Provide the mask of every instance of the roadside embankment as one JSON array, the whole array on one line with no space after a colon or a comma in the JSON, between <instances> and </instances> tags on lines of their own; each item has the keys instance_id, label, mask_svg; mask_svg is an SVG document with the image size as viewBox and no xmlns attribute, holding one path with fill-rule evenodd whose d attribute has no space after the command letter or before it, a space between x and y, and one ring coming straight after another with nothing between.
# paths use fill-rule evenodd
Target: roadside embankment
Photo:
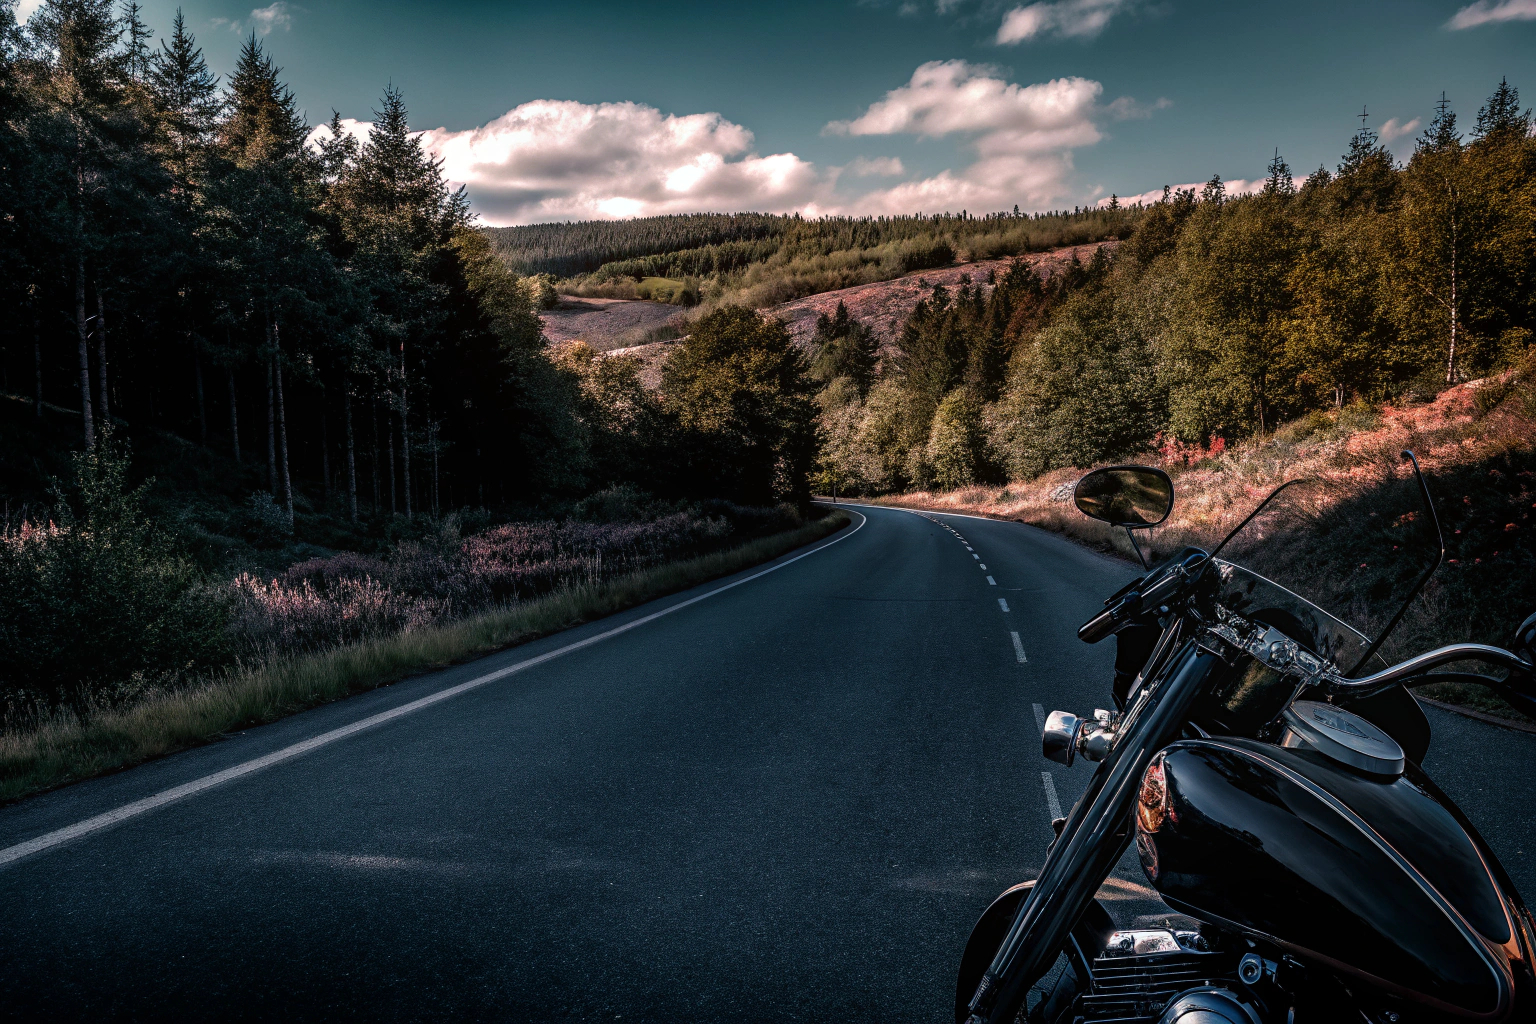
<instances>
[{"instance_id":1,"label":"roadside embankment","mask_svg":"<svg viewBox=\"0 0 1536 1024\"><path fill-rule=\"evenodd\" d=\"M1288 586L1299 580L1315 599L1371 632L1384 626L1390 600L1367 609L1364 595L1396 593L1415 578L1412 557L1423 557L1431 536L1416 508L1401 451L1412 448L1423 467L1445 535L1446 559L1382 652L1393 660L1447 643L1467 641L1506 645L1517 623L1536 609L1536 411L1529 396L1499 378L1451 387L1432 402L1313 413L1266 436L1214 451L1170 442L1133 460L1161 466L1175 479L1176 507L1165 524L1137 535L1149 558L1164 558L1188 544L1211 550L1278 485L1296 478L1317 480L1323 499L1267 543L1285 562ZM1084 517L1072 503L1072 486L1087 468L1062 468L1027 482L858 499L897 506L975 514L1029 523L1134 561L1126 533ZM1477 685L1440 683L1423 688L1423 696L1521 722L1529 722L1490 690Z\"/></svg>"}]
</instances>

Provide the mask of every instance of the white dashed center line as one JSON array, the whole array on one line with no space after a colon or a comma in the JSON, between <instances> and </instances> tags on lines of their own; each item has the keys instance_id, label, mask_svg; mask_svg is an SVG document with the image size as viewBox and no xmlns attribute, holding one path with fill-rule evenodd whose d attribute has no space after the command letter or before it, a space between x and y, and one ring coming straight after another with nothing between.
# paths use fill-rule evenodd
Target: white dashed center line
<instances>
[{"instance_id":1,"label":"white dashed center line","mask_svg":"<svg viewBox=\"0 0 1536 1024\"><path fill-rule=\"evenodd\" d=\"M988 575L986 578L989 585L995 586L996 584L995 580L992 576Z\"/></svg>"},{"instance_id":2,"label":"white dashed center line","mask_svg":"<svg viewBox=\"0 0 1536 1024\"><path fill-rule=\"evenodd\" d=\"M1035 703L1032 705L1038 728L1043 737L1045 725L1045 713L1042 705Z\"/></svg>"},{"instance_id":3,"label":"white dashed center line","mask_svg":"<svg viewBox=\"0 0 1536 1024\"><path fill-rule=\"evenodd\" d=\"M979 565L979 568L984 571L986 570L986 566L984 563Z\"/></svg>"},{"instance_id":4,"label":"white dashed center line","mask_svg":"<svg viewBox=\"0 0 1536 1024\"><path fill-rule=\"evenodd\" d=\"M1002 611L1006 613L1010 610L1006 599L1000 598L999 597L998 602Z\"/></svg>"},{"instance_id":5,"label":"white dashed center line","mask_svg":"<svg viewBox=\"0 0 1536 1024\"><path fill-rule=\"evenodd\" d=\"M973 558L974 559L978 559L979 561L979 555L973 552L972 554Z\"/></svg>"},{"instance_id":6,"label":"white dashed center line","mask_svg":"<svg viewBox=\"0 0 1536 1024\"><path fill-rule=\"evenodd\" d=\"M1053 820L1064 817L1051 773L1046 771L1041 771L1042 781L1050 813Z\"/></svg>"},{"instance_id":7,"label":"white dashed center line","mask_svg":"<svg viewBox=\"0 0 1536 1024\"><path fill-rule=\"evenodd\" d=\"M1017 659L1019 663L1027 663L1027 659L1019 634L1015 631L1010 632Z\"/></svg>"}]
</instances>

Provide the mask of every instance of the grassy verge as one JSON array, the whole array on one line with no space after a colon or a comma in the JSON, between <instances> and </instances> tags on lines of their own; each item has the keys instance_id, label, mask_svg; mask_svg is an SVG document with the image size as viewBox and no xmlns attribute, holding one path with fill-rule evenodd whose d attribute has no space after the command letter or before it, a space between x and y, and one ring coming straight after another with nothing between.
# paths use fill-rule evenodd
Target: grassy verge
<instances>
[{"instance_id":1,"label":"grassy verge","mask_svg":"<svg viewBox=\"0 0 1536 1024\"><path fill-rule=\"evenodd\" d=\"M233 730L263 724L320 704L536 639L750 567L832 534L849 523L848 514L838 511L799 527L720 552L659 566L605 583L572 588L533 601L447 623L231 673L198 685L156 695L129 707L80 715L63 715L30 730L0 733L0 804L209 742Z\"/></svg>"}]
</instances>

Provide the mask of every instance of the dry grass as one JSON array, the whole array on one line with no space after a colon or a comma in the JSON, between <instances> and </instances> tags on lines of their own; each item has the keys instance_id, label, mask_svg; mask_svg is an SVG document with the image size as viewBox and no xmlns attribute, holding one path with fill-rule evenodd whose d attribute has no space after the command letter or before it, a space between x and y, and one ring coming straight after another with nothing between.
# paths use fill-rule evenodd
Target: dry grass
<instances>
[{"instance_id":1,"label":"dry grass","mask_svg":"<svg viewBox=\"0 0 1536 1024\"><path fill-rule=\"evenodd\" d=\"M537 639L768 560L833 533L850 522L846 513L835 512L798 528L715 553L642 570L605 583L576 586L536 599L452 622L376 638L313 655L282 660L254 670L235 671L197 685L155 695L128 708L58 716L34 728L0 734L0 803L10 801L212 741L224 733L273 721L296 712L421 673Z\"/></svg>"},{"instance_id":2,"label":"dry grass","mask_svg":"<svg viewBox=\"0 0 1536 1024\"><path fill-rule=\"evenodd\" d=\"M1459 385L1429 403L1318 413L1191 465L1164 461L1164 453L1150 452L1139 461L1161 464L1174 476L1178 498L1175 512L1163 526L1137 535L1150 557L1164 557L1189 544L1210 550L1278 484L1302 476L1326 481L1331 502L1366 509L1392 480L1404 481L1410 471L1398 453L1413 448L1429 480L1446 533L1448 561L1411 609L1383 652L1393 659L1446 643L1465 641L1505 644L1515 625L1536 606L1536 422L1529 404L1511 398L1491 409L1481 389L1503 385L1494 381ZM871 500L893 505L979 514L1034 524L1129 560L1135 559L1124 532L1083 517L1071 502L1071 488L1085 469L1061 469L1027 482L943 492L914 492ZM1477 686L1436 684L1425 695L1520 720L1525 720L1493 692ZM1352 614L1369 630L1385 624ZM1350 538L1335 537L1333 543L1341 549ZM1292 544L1291 550L1307 551L1306 544Z\"/></svg>"}]
</instances>

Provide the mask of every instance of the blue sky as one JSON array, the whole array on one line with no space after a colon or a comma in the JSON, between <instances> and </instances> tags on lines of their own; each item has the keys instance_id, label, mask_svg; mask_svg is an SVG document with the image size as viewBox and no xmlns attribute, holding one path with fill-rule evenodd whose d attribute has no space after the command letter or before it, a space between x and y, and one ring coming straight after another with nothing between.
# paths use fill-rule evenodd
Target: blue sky
<instances>
[{"instance_id":1,"label":"blue sky","mask_svg":"<svg viewBox=\"0 0 1536 1024\"><path fill-rule=\"evenodd\" d=\"M215 71L228 72L243 33L255 27L315 124L336 109L364 130L386 82L403 88L414 122L489 224L706 209L764 209L854 213L1061 208L1200 180L1258 178L1276 146L1298 173L1337 163L1362 110L1404 159L1416 130L1393 136L1404 125L1427 122L1443 89L1467 129L1502 75L1536 102L1536 0L1346 2L1271 5L1122 0L826 0L810 3L427 3L288 0L253 8L250 0L183 0L182 6ZM150 27L165 32L176 8L175 0L144 0Z\"/></svg>"}]
</instances>

